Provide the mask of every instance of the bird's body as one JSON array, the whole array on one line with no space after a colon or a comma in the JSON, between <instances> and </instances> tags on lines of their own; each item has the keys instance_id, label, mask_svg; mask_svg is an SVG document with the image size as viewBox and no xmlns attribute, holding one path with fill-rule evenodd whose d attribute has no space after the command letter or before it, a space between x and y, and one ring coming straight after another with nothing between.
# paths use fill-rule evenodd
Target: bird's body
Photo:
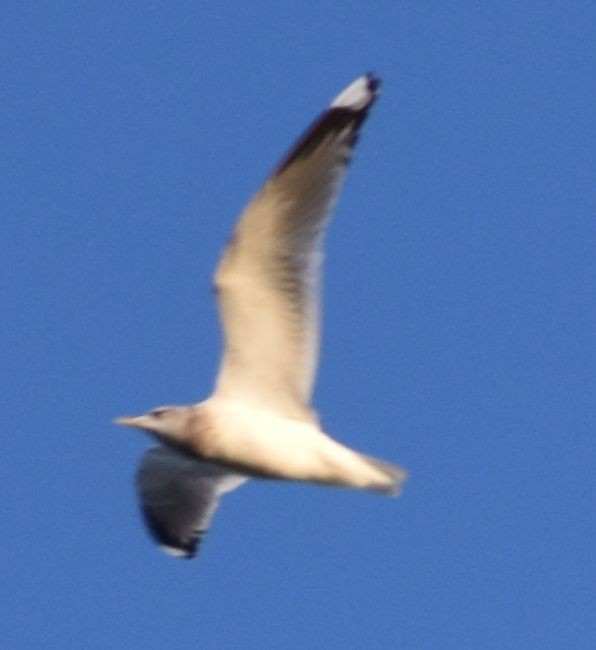
<instances>
[{"instance_id":1,"label":"bird's body","mask_svg":"<svg viewBox=\"0 0 596 650\"><path fill-rule=\"evenodd\" d=\"M213 394L206 401L190 406L160 408L142 416L118 419L118 423L147 430L163 444L147 452L139 470L138 487L148 527L167 550L191 558L216 509L220 496L251 477L307 482L397 494L406 475L403 469L350 449L323 432L311 403L319 350L319 314L320 280L325 230L361 126L378 93L379 80L367 74L348 86L293 147L241 216L215 273L215 285L225 341L222 363Z\"/></svg>"},{"instance_id":2,"label":"bird's body","mask_svg":"<svg viewBox=\"0 0 596 650\"><path fill-rule=\"evenodd\" d=\"M184 448L198 457L235 468L241 473L266 478L308 482L392 493L396 488L395 481L403 476L401 470L388 474L386 465L383 470L377 463L339 443L324 433L313 423L283 416L267 409L259 408L245 402L215 396L194 407L190 407L189 416L190 425L184 430L185 440L181 441Z\"/></svg>"}]
</instances>

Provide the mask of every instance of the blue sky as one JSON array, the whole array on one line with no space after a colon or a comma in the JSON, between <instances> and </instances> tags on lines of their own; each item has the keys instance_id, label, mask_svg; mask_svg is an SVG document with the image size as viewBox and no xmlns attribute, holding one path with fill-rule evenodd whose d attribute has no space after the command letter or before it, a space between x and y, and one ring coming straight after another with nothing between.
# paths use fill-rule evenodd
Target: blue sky
<instances>
[{"instance_id":1,"label":"blue sky","mask_svg":"<svg viewBox=\"0 0 596 650\"><path fill-rule=\"evenodd\" d=\"M596 647L595 387L596 5L576 2L200 3L4 3L0 22L2 254L1 293L3 552L0 606L4 647L79 649L245 648L586 649ZM111 425L111 418L162 404L192 402L210 393L221 346L209 278L237 214L294 138L342 87L367 69L383 76L383 92L365 130L328 238L325 291L325 336L316 400L327 430L347 443L407 466L412 476L401 499L306 486L253 482L225 499L198 560L185 563L160 554L141 526L132 486L137 461L149 440Z\"/></svg>"}]
</instances>

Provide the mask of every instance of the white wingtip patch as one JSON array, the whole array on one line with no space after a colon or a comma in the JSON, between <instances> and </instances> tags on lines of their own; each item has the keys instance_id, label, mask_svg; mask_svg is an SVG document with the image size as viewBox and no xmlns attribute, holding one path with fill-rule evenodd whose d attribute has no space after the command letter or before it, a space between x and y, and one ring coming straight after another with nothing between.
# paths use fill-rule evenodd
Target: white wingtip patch
<instances>
[{"instance_id":1,"label":"white wingtip patch","mask_svg":"<svg viewBox=\"0 0 596 650\"><path fill-rule=\"evenodd\" d=\"M173 557L186 558L189 556L189 552L177 548L164 545L161 545L161 549L167 554Z\"/></svg>"},{"instance_id":2,"label":"white wingtip patch","mask_svg":"<svg viewBox=\"0 0 596 650\"><path fill-rule=\"evenodd\" d=\"M360 110L369 105L376 94L376 88L377 84L369 75L364 75L357 79L340 93L332 102L330 107L348 108L354 110Z\"/></svg>"}]
</instances>

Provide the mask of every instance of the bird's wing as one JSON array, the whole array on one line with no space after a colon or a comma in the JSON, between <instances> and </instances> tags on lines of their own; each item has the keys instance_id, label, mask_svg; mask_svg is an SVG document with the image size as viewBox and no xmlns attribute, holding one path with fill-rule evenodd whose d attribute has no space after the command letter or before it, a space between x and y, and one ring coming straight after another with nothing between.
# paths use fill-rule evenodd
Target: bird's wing
<instances>
[{"instance_id":1,"label":"bird's wing","mask_svg":"<svg viewBox=\"0 0 596 650\"><path fill-rule=\"evenodd\" d=\"M312 421L314 416L309 407L318 358L320 273L324 232L343 180L361 125L378 94L379 80L370 74L357 79L341 93L310 127L283 159L270 178L241 215L232 238L223 255L215 276L215 284L225 339L225 349L216 388L216 395L246 400L288 416Z\"/></svg>"},{"instance_id":2,"label":"bird's wing","mask_svg":"<svg viewBox=\"0 0 596 650\"><path fill-rule=\"evenodd\" d=\"M225 468L189 456L168 447L160 446L149 449L142 458L137 475L137 490L144 519L149 531L166 552L181 557L191 558L196 554L198 546L208 529L221 495L239 486L246 478L233 473Z\"/></svg>"}]
</instances>

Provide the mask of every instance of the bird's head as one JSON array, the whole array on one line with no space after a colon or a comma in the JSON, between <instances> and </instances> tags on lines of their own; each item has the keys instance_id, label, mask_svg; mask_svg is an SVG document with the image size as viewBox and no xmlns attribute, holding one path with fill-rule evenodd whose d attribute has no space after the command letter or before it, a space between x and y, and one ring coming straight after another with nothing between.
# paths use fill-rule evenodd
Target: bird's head
<instances>
[{"instance_id":1,"label":"bird's head","mask_svg":"<svg viewBox=\"0 0 596 650\"><path fill-rule=\"evenodd\" d=\"M141 429L149 433L164 442L169 442L173 444L177 444L183 443L188 431L192 413L191 407L185 406L163 406L152 410L144 415L119 417L114 422L119 425Z\"/></svg>"}]
</instances>

